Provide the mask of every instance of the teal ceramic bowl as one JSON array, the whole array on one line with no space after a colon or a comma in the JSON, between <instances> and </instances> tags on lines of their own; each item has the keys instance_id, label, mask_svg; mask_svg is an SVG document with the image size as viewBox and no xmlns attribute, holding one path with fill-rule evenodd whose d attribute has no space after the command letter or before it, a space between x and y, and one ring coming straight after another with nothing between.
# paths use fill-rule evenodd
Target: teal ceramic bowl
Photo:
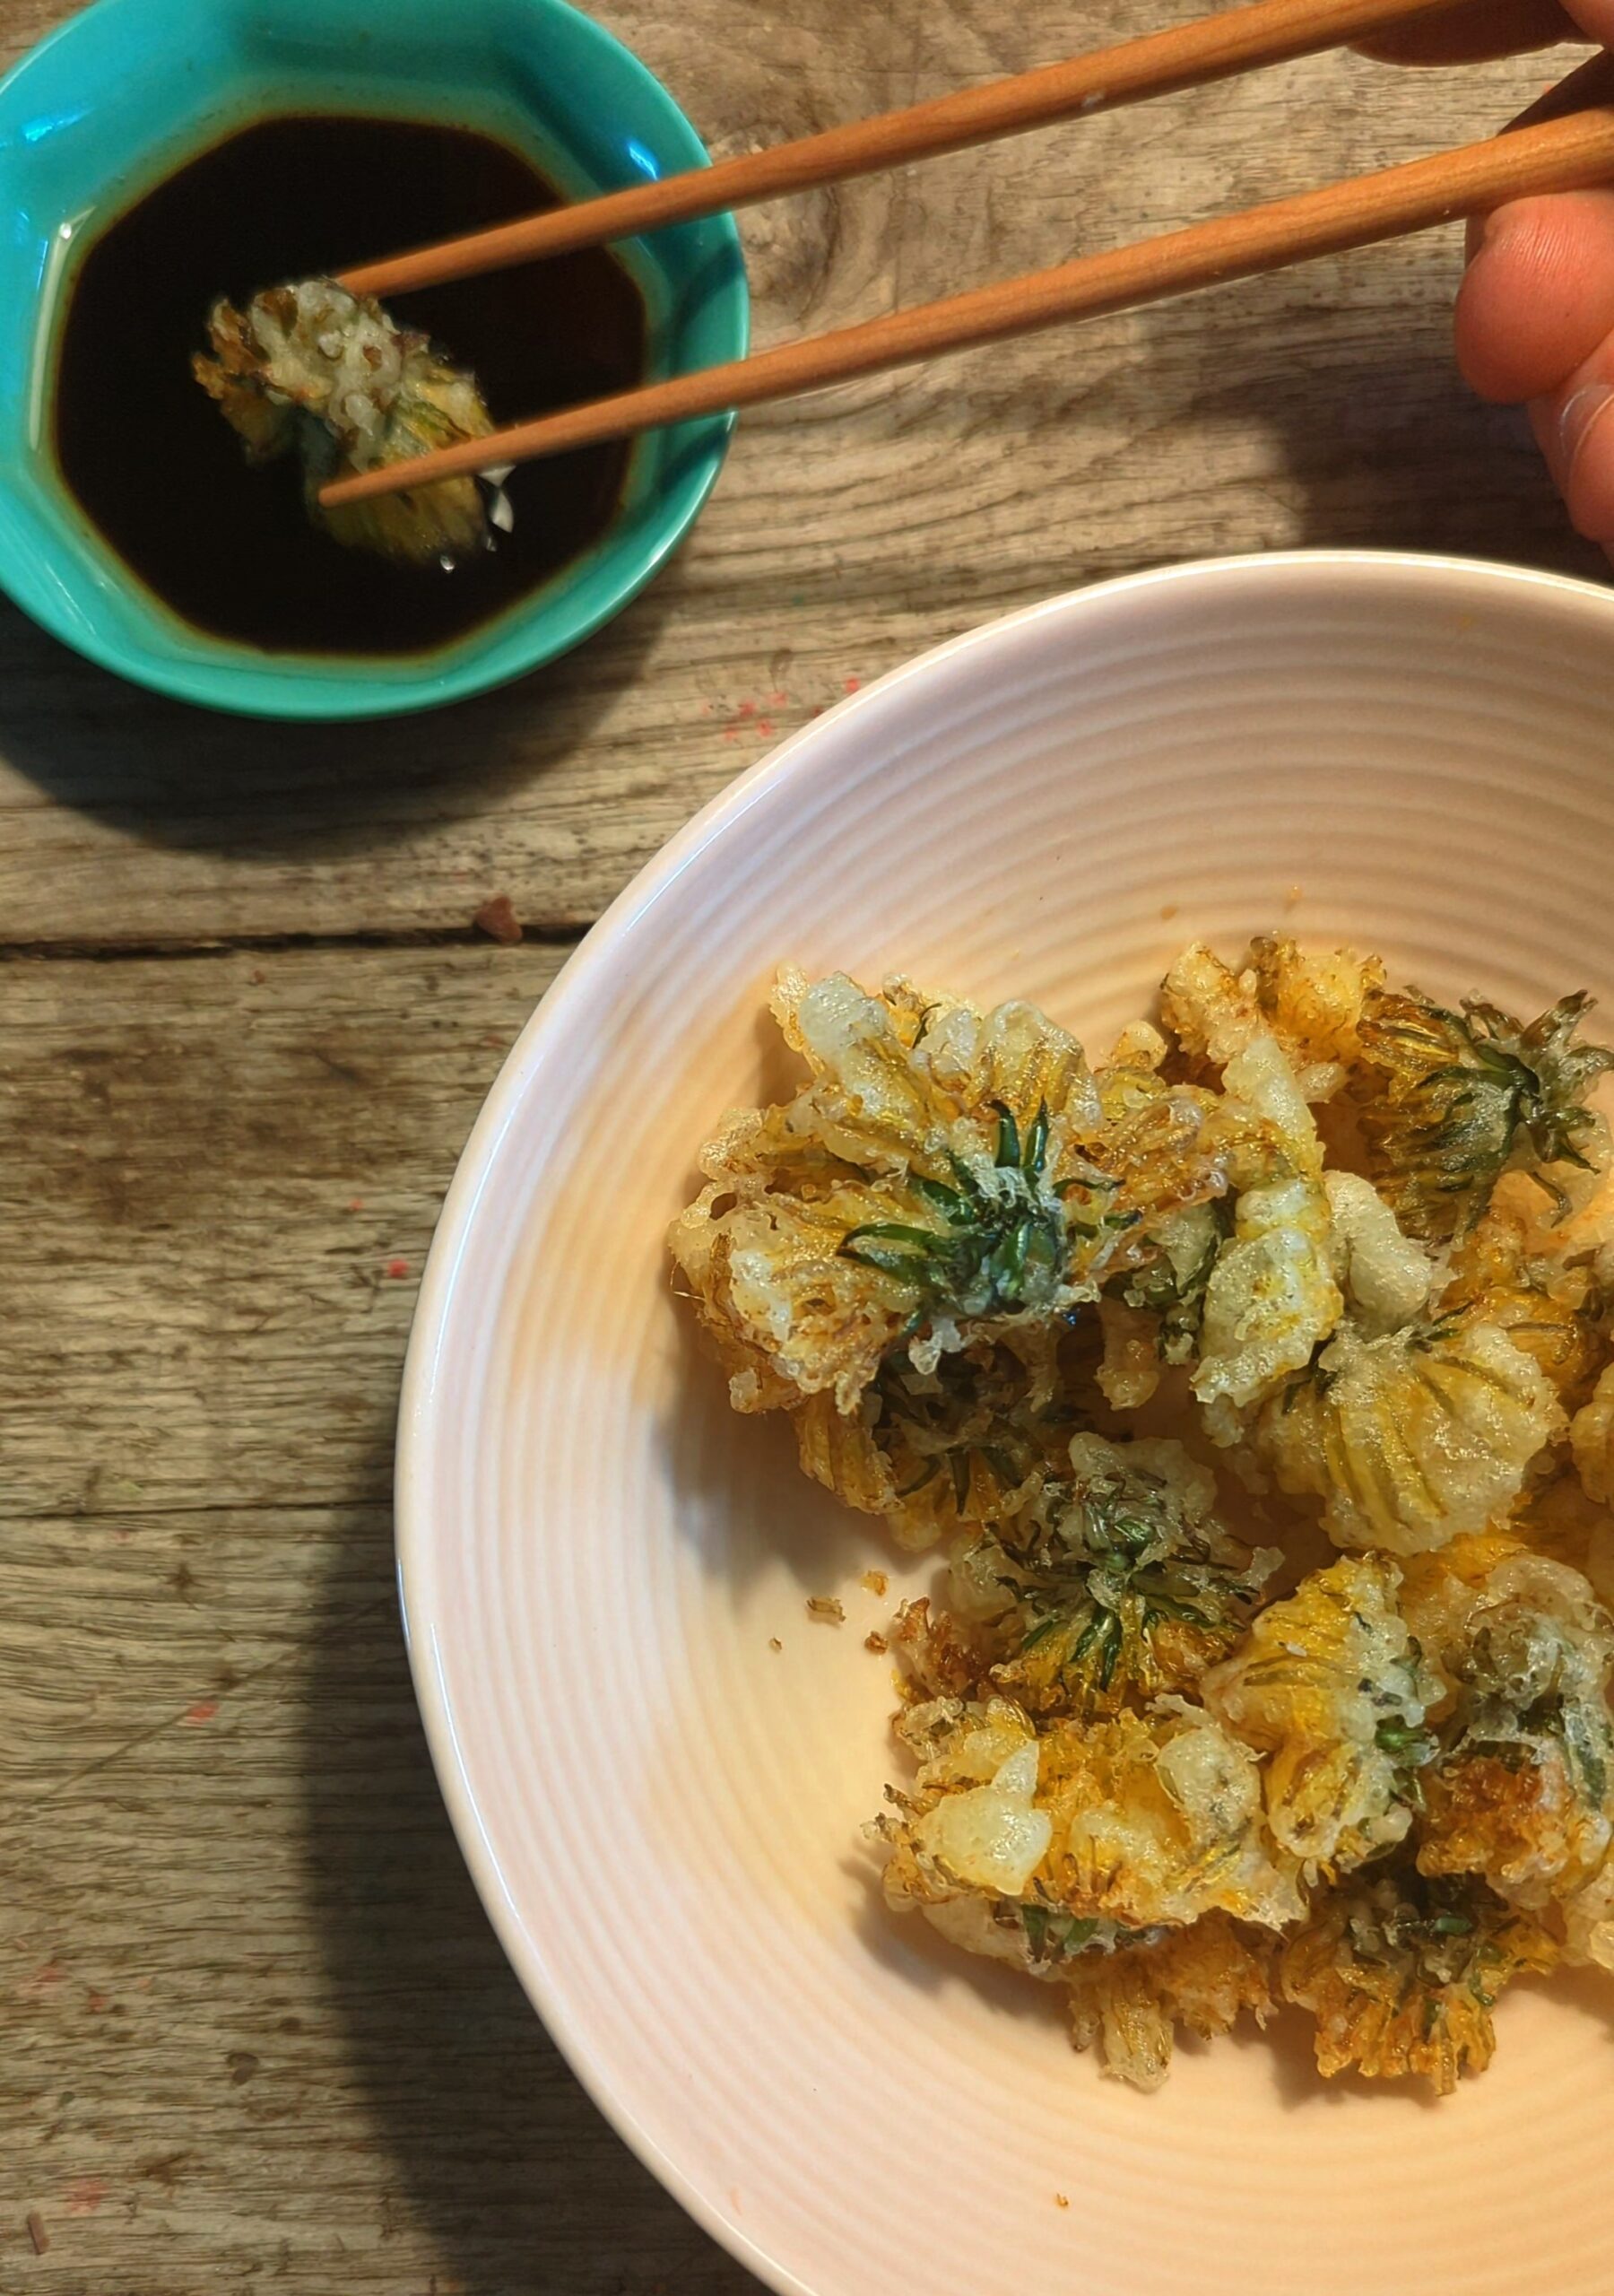
<instances>
[{"instance_id":1,"label":"teal ceramic bowl","mask_svg":"<svg viewBox=\"0 0 1614 2296\"><path fill-rule=\"evenodd\" d=\"M598 541L554 579L465 637L426 654L395 658L275 655L212 638L186 624L144 587L81 512L57 473L50 428L56 333L80 252L107 222L190 156L249 120L278 113L351 110L471 125L516 146L573 198L706 162L699 139L665 91L616 40L560 0L99 0L30 53L0 84L0 584L43 628L113 673L195 704L260 716L320 720L377 716L446 704L532 670L584 639L633 596L673 552L713 485L727 441L725 420L652 433L636 444L617 517ZM646 297L653 378L743 355L749 309L737 234L728 216L670 229L618 249Z\"/></svg>"}]
</instances>

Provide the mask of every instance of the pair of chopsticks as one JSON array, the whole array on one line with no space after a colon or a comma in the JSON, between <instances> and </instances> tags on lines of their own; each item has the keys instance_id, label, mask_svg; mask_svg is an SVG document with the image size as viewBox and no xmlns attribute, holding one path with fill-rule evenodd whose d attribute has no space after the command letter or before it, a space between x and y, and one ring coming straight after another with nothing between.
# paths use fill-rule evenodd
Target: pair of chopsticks
<instances>
[{"instance_id":1,"label":"pair of chopsticks","mask_svg":"<svg viewBox=\"0 0 1614 2296\"><path fill-rule=\"evenodd\" d=\"M1603 58L1596 57L1504 135L684 376L636 388L326 485L320 500L330 507L803 394L835 383L1417 232L1526 196L1592 187L1614 178L1614 100ZM1206 83L1327 48L1450 8L1455 0L1256 0L1087 56L345 272L341 283L355 293L387 296L629 236Z\"/></svg>"}]
</instances>

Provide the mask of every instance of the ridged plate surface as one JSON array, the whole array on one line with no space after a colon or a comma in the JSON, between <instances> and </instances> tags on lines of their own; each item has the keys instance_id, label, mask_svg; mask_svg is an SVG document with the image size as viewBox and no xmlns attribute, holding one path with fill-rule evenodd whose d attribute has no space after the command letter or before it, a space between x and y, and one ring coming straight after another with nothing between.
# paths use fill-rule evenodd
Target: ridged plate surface
<instances>
[{"instance_id":1,"label":"ridged plate surface","mask_svg":"<svg viewBox=\"0 0 1614 2296\"><path fill-rule=\"evenodd\" d=\"M1056 599L924 657L807 728L679 837L595 929L515 1049L465 1152L432 1254L409 1363L400 1448L400 1554L417 1683L450 1809L487 1907L533 1999L606 2110L682 2201L773 2286L818 2296L1610 2296L1614 2224L1605 2196L1614 2002L1581 1980L1508 1996L1495 2068L1448 2103L1316 2082L1298 2022L1180 2054L1163 2093L1136 2096L1068 2050L1053 1991L968 1962L880 1909L858 1835L888 1774L889 1664L863 1650L863 1633L924 1578L802 1478L778 1424L735 1418L670 1292L661 1235L690 1187L692 1149L719 1116L780 1078L759 1013L775 966L906 972L979 1000L1028 994L1100 1049L1191 935L1234 948L1267 926L1375 948L1426 987L1536 1008L1566 987L1614 988L1614 597L1547 578L1445 561L1307 555L1176 570ZM844 1599L844 1628L809 1620L806 1596ZM871 1565L893 1573L885 1604L857 1584Z\"/></svg>"}]
</instances>

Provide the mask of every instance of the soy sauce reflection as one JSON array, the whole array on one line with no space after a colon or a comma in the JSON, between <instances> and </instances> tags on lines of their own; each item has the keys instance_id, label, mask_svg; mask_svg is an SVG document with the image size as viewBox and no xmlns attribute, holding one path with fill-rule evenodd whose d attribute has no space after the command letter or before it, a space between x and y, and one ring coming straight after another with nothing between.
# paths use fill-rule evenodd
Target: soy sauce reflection
<instances>
[{"instance_id":1,"label":"soy sauce reflection","mask_svg":"<svg viewBox=\"0 0 1614 2296\"><path fill-rule=\"evenodd\" d=\"M320 275L360 257L459 233L558 204L556 187L517 152L478 132L437 124L334 115L272 118L248 126L188 162L102 230L82 262L61 328L54 402L55 444L63 475L83 509L133 571L176 613L204 632L273 652L399 656L423 653L473 629L563 570L609 527L619 508L630 448L620 441L519 467L508 483L515 525L494 549L450 571L398 566L340 546L308 523L291 463L256 468L189 372L209 307L221 292L241 300L280 279ZM429 332L478 376L496 422L629 387L645 376L647 324L642 295L613 254L599 248L402 297L387 306L402 321Z\"/></svg>"}]
</instances>

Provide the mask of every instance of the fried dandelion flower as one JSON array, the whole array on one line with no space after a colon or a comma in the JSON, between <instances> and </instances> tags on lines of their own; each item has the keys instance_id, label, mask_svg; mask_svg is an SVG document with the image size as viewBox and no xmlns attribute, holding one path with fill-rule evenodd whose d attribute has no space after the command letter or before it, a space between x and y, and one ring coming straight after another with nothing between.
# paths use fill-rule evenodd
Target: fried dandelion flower
<instances>
[{"instance_id":1,"label":"fried dandelion flower","mask_svg":"<svg viewBox=\"0 0 1614 2296\"><path fill-rule=\"evenodd\" d=\"M453 366L424 335L398 326L374 299L355 297L331 280L309 280L265 291L241 309L221 300L209 316L210 352L195 357L192 370L258 463L294 457L301 465L307 514L339 543L416 564L450 564L490 545L491 525L508 525L508 505L470 475L327 510L317 497L332 480L404 462L453 443L487 437L493 426L474 377Z\"/></svg>"},{"instance_id":2,"label":"fried dandelion flower","mask_svg":"<svg viewBox=\"0 0 1614 2296\"><path fill-rule=\"evenodd\" d=\"M1199 1692L1208 1710L1265 1759L1263 1778L1268 1827L1275 1842L1311 1870L1331 1875L1361 1864L1402 1839L1411 1826L1419 1771L1437 1750L1424 1718L1440 1685L1420 1665L1419 1650L1395 1604L1400 1574L1393 1565L1376 1558L1345 1559L1306 1578L1293 1596L1266 1607L1233 1655L1205 1675Z\"/></svg>"},{"instance_id":3,"label":"fried dandelion flower","mask_svg":"<svg viewBox=\"0 0 1614 2296\"><path fill-rule=\"evenodd\" d=\"M1597 1124L1584 1100L1594 1083L1614 1063L1614 1054L1573 1041L1592 1000L1583 993L1567 996L1527 1026L1489 1004L1470 999L1453 1011L1416 994L1378 991L1370 998L1360 1032L1365 1060L1356 1085L1357 1112L1374 1179L1410 1234L1436 1242L1463 1234L1482 1215L1497 1180L1512 1161L1523 1165L1566 1211L1570 1207L1560 1169L1588 1170L1587 1143Z\"/></svg>"},{"instance_id":4,"label":"fried dandelion flower","mask_svg":"<svg viewBox=\"0 0 1614 2296\"><path fill-rule=\"evenodd\" d=\"M1033 1716L1093 1716L1193 1685L1206 1668L1237 1644L1279 1559L1276 1550L1250 1551L1217 1520L1214 1481L1177 1442L1157 1438L1117 1443L1081 1433L1071 1441L1065 1478L1048 1484L1036 1507L964 1550L952 1564L947 1611L978 1654L981 1675Z\"/></svg>"},{"instance_id":5,"label":"fried dandelion flower","mask_svg":"<svg viewBox=\"0 0 1614 2296\"><path fill-rule=\"evenodd\" d=\"M1549 1932L1474 1880L1430 1881L1401 1862L1392 1871L1358 1873L1319 1901L1304 1927L1284 1943L1278 1960L1280 1998L1308 2010L1315 2021L1315 2048L1319 2069L1326 2078L1351 2070L1373 2080L1422 2077L1443 2097L1453 2092L1460 2078L1485 2070L1495 2051L1492 2010L1505 1987L1519 1975L1551 1970L1559 1952Z\"/></svg>"},{"instance_id":6,"label":"fried dandelion flower","mask_svg":"<svg viewBox=\"0 0 1614 2296\"><path fill-rule=\"evenodd\" d=\"M1535 1362L1502 1329L1456 1318L1366 1339L1344 1326L1310 1369L1265 1407L1255 1430L1255 1447L1289 1495L1319 1497L1329 1536L1341 1548L1383 1548L1403 1556L1433 1547L1505 1516L1520 1496L1531 1462L1563 1430L1563 1414L1549 1382Z\"/></svg>"}]
</instances>

